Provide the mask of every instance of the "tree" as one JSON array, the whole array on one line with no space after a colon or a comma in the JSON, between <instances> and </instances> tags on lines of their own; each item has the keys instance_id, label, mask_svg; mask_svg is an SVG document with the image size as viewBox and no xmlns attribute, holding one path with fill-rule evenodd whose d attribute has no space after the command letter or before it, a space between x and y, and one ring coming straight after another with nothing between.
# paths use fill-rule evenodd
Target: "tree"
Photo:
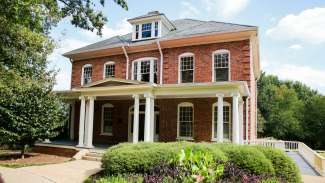
<instances>
[{"instance_id":1,"label":"tree","mask_svg":"<svg viewBox=\"0 0 325 183\"><path fill-rule=\"evenodd\" d=\"M0 2L0 108L0 144L19 145L23 156L27 145L33 145L36 140L50 138L56 136L60 128L63 126L65 113L64 105L60 98L52 93L52 89L54 84L55 71L46 71L47 57L53 50L54 46L53 41L49 36L51 28L64 18L70 18L73 25L87 30L94 31L96 30L98 35L101 35L101 31L107 19L99 9L105 5L105 0L94 1L90 0L5 0ZM114 0L118 5L127 10L128 8L125 0Z\"/></svg>"}]
</instances>

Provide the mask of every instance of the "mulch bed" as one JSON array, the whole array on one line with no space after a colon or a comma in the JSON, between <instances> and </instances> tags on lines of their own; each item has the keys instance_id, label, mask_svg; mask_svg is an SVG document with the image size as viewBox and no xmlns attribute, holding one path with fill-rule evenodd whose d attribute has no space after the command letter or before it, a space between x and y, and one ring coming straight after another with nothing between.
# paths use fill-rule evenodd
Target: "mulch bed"
<instances>
[{"instance_id":1,"label":"mulch bed","mask_svg":"<svg viewBox=\"0 0 325 183\"><path fill-rule=\"evenodd\" d=\"M13 151L1 152L0 150L0 165L16 167L22 166L39 165L47 164L60 163L65 162L71 160L71 158L60 156L46 154L38 153L26 153L24 159L21 159L20 154L21 153Z\"/></svg>"}]
</instances>

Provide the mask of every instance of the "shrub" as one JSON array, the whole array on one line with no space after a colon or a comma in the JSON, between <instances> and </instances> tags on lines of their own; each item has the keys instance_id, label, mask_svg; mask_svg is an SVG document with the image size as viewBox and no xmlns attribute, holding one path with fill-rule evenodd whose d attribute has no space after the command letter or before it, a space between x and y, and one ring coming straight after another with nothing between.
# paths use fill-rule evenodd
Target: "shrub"
<instances>
[{"instance_id":1,"label":"shrub","mask_svg":"<svg viewBox=\"0 0 325 183\"><path fill-rule=\"evenodd\" d=\"M195 151L202 150L207 151L211 153L215 159L223 160L227 159L223 152L216 148L210 147L206 143L198 144L186 142L175 142L173 143L143 143L133 144L125 143L109 148L103 157L102 162L102 166L107 174L113 174L136 173L141 173L141 174L149 172L153 167L161 162L168 162L179 153L183 149L187 147L191 147Z\"/></svg>"},{"instance_id":2,"label":"shrub","mask_svg":"<svg viewBox=\"0 0 325 183\"><path fill-rule=\"evenodd\" d=\"M224 153L228 156L229 160L230 161L241 168L250 172L250 173L257 174L263 174L274 175L274 169L270 160L266 158L264 154L255 148L247 146L226 145L222 146L218 145Z\"/></svg>"},{"instance_id":3,"label":"shrub","mask_svg":"<svg viewBox=\"0 0 325 183\"><path fill-rule=\"evenodd\" d=\"M260 146L256 146L256 148L260 151L272 162L276 175L276 176L281 177L290 183L297 183L302 182L301 179L300 173L298 168L291 158L286 155L283 151L275 149L262 147Z\"/></svg>"}]
</instances>

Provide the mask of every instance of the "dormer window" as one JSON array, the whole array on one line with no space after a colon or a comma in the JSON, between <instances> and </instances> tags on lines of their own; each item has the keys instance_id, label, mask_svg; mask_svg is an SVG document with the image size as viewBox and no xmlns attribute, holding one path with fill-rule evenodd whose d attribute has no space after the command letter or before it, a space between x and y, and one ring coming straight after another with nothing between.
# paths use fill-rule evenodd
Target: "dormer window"
<instances>
[{"instance_id":1,"label":"dormer window","mask_svg":"<svg viewBox=\"0 0 325 183\"><path fill-rule=\"evenodd\" d=\"M155 28L154 26L155 30L154 28L155 33L155 37L158 37L159 28L158 30L159 26L159 24L157 20L155 23Z\"/></svg>"},{"instance_id":2,"label":"dormer window","mask_svg":"<svg viewBox=\"0 0 325 183\"><path fill-rule=\"evenodd\" d=\"M135 39L139 39L139 25L136 25L135 35Z\"/></svg>"},{"instance_id":3,"label":"dormer window","mask_svg":"<svg viewBox=\"0 0 325 183\"><path fill-rule=\"evenodd\" d=\"M142 24L142 38L150 38L151 36L152 27L152 23L145 23L147 24Z\"/></svg>"}]
</instances>

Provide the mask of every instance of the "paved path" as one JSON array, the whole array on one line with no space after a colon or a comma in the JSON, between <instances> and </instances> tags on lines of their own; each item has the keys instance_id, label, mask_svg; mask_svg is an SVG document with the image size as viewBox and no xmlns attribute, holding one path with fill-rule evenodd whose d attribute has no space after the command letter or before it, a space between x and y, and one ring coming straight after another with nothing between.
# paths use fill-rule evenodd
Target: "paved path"
<instances>
[{"instance_id":1,"label":"paved path","mask_svg":"<svg viewBox=\"0 0 325 183\"><path fill-rule=\"evenodd\" d=\"M76 160L77 161L72 161L64 163L48 165L38 166L25 167L16 169L6 168L0 167L0 172L6 183L17 183L15 182L33 183L82 183L87 177L100 171L101 169L100 167L101 163L96 161Z\"/></svg>"},{"instance_id":2,"label":"paved path","mask_svg":"<svg viewBox=\"0 0 325 183\"><path fill-rule=\"evenodd\" d=\"M292 158L295 162L299 168L301 173L302 174L304 175L319 176L319 173L314 170L309 164L310 163L307 163L299 153L295 152L287 152L288 156Z\"/></svg>"}]
</instances>

